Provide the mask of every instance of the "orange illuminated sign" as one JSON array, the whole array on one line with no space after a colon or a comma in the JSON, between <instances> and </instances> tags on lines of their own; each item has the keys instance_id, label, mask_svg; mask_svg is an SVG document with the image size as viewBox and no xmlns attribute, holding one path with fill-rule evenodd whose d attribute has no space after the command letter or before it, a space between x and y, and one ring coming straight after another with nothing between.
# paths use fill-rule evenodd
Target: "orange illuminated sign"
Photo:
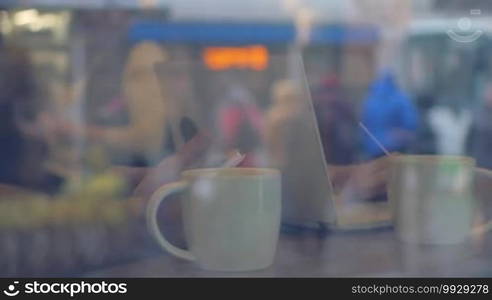
<instances>
[{"instance_id":1,"label":"orange illuminated sign","mask_svg":"<svg viewBox=\"0 0 492 300\"><path fill-rule=\"evenodd\" d=\"M247 68L259 71L264 70L268 65L269 56L268 49L263 46L249 46L247 47L208 47L204 49L203 54L204 63L210 70L223 70L231 68Z\"/></svg>"}]
</instances>

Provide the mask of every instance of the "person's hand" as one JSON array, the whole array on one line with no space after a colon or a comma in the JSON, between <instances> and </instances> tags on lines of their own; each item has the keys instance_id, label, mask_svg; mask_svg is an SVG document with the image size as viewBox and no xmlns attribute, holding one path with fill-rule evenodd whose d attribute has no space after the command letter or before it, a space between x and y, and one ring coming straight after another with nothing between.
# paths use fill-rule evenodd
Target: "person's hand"
<instances>
[{"instance_id":1,"label":"person's hand","mask_svg":"<svg viewBox=\"0 0 492 300\"><path fill-rule=\"evenodd\" d=\"M134 190L134 195L146 201L152 194L157 189L162 185L168 183L178 180L182 170L195 163L203 157L211 143L210 137L204 133L199 133L189 141L175 154L164 159L154 168L149 168L144 177Z\"/></svg>"},{"instance_id":2,"label":"person's hand","mask_svg":"<svg viewBox=\"0 0 492 300\"><path fill-rule=\"evenodd\" d=\"M355 201L368 199L382 194L386 191L387 183L388 182L392 156L397 154L393 154L390 156L385 156L368 162L353 166L350 171L345 186L342 187L342 193L344 194L343 201Z\"/></svg>"}]
</instances>

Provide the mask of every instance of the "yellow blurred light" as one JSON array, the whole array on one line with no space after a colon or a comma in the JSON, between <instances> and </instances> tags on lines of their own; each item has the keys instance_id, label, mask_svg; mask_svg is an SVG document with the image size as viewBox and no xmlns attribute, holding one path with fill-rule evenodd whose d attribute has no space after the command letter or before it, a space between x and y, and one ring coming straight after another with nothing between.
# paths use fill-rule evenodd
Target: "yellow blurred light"
<instances>
[{"instance_id":1,"label":"yellow blurred light","mask_svg":"<svg viewBox=\"0 0 492 300\"><path fill-rule=\"evenodd\" d=\"M14 15L13 20L14 25L16 26L28 28L31 31L40 31L44 29L54 28L59 26L63 18L54 14L41 14L35 9L30 9L26 10L20 11Z\"/></svg>"},{"instance_id":2,"label":"yellow blurred light","mask_svg":"<svg viewBox=\"0 0 492 300\"><path fill-rule=\"evenodd\" d=\"M25 10L17 12L14 16L14 24L18 26L22 26L30 24L37 21L39 17L38 15L38 11L35 9L27 9L29 10Z\"/></svg>"}]
</instances>

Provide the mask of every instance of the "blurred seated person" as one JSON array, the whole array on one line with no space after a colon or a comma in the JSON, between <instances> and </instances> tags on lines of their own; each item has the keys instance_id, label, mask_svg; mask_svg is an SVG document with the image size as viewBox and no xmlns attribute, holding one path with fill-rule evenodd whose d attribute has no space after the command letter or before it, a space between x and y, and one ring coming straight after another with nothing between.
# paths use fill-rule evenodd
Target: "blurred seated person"
<instances>
[{"instance_id":1,"label":"blurred seated person","mask_svg":"<svg viewBox=\"0 0 492 300\"><path fill-rule=\"evenodd\" d=\"M288 80L284 80L276 83L273 87L272 92L273 104L266 117L266 139L271 165L292 174L297 174L296 170L288 170L299 166L289 160L296 156L296 151L317 151L313 147L311 138L298 135L295 130L301 126L307 126L310 120L306 120L306 103L302 103L303 99L299 91L302 90L293 82ZM367 198L383 193L385 190L387 175L389 168L389 161L388 156L365 163L359 164L336 165L328 164L328 172L334 188L335 193L349 186L355 190L357 194ZM286 180L298 180L291 176L287 176ZM283 185L290 186L289 182L283 182ZM320 163L322 162L310 162L308 163ZM300 146L303 150L298 150ZM317 157L315 153L312 157ZM304 132L311 129L307 128ZM331 141L324 141L328 143Z\"/></svg>"},{"instance_id":2,"label":"blurred seated person","mask_svg":"<svg viewBox=\"0 0 492 300\"><path fill-rule=\"evenodd\" d=\"M362 112L362 122L367 128L382 144L389 152L404 152L408 151L414 139L418 124L418 117L416 109L411 101L408 97L400 88L397 84L396 79L393 73L389 71L385 71L375 80L370 89L369 94L364 102ZM363 133L363 150L365 158L371 159L385 155L382 150L367 134Z\"/></svg>"},{"instance_id":3,"label":"blurred seated person","mask_svg":"<svg viewBox=\"0 0 492 300\"><path fill-rule=\"evenodd\" d=\"M27 55L22 49L4 44L0 37L0 152L0 184L20 187L33 190L51 193L56 191L61 183L61 179L51 174L45 170L43 164L47 157L46 141L54 135L54 124L48 113L42 111L40 100L41 92L36 86L31 64Z\"/></svg>"},{"instance_id":4,"label":"blurred seated person","mask_svg":"<svg viewBox=\"0 0 492 300\"><path fill-rule=\"evenodd\" d=\"M47 158L46 141L62 135L82 134L84 130L69 121L58 119L41 110L39 100L41 92L36 88L28 57L19 49L12 49L2 45L0 49L0 82L2 89L0 96L0 165L0 184L8 185L10 190L18 188L30 189L51 194L56 193L62 185L63 180L45 170L44 165ZM89 137L95 142L103 142L113 147L120 147L132 151L137 149L158 163L162 158L159 152L162 148L165 126L161 124L164 120L164 107L155 76L151 75L154 62L164 58L162 51L151 44L142 44L135 51L127 67L125 77L130 109L133 120L131 125L122 128L88 127ZM130 184L137 185L150 169L144 168L123 168L113 168L129 179ZM180 126L188 141L195 136L197 131L189 121ZM167 173L178 174L180 170L171 169ZM170 157L170 161L176 160L176 155ZM149 185L143 184L139 191L146 190L142 187Z\"/></svg>"},{"instance_id":5,"label":"blurred seated person","mask_svg":"<svg viewBox=\"0 0 492 300\"><path fill-rule=\"evenodd\" d=\"M128 157L128 165L139 166L146 166L156 164L162 157L165 146L166 137L169 137L169 127L167 123L170 108L169 99L163 95L163 88L155 72L156 64L167 61L167 55L158 44L150 42L143 42L136 45L131 51L124 70L123 79L123 104L129 117L128 125L116 126L106 126L87 124L82 128L66 120L59 125L61 133L67 135L85 135L93 143L105 146L109 153L125 153L124 156Z\"/></svg>"}]
</instances>

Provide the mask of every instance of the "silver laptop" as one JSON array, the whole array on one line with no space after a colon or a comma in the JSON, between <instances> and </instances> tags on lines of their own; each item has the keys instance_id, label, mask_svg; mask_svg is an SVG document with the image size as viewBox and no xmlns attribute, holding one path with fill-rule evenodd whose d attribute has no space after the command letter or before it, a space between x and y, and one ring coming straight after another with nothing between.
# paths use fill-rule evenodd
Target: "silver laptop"
<instances>
[{"instance_id":1,"label":"silver laptop","mask_svg":"<svg viewBox=\"0 0 492 300\"><path fill-rule=\"evenodd\" d=\"M293 140L289 144L287 159L288 163L282 168L284 189L283 216L284 223L312 227L322 225L338 229L364 229L391 225L391 216L388 202L356 202L349 204L341 200L341 195L335 194L332 185L322 146L320 133L312 100L306 78L302 59L298 56L298 79L302 93L303 105L302 103L299 121L291 125L289 139Z\"/></svg>"}]
</instances>

